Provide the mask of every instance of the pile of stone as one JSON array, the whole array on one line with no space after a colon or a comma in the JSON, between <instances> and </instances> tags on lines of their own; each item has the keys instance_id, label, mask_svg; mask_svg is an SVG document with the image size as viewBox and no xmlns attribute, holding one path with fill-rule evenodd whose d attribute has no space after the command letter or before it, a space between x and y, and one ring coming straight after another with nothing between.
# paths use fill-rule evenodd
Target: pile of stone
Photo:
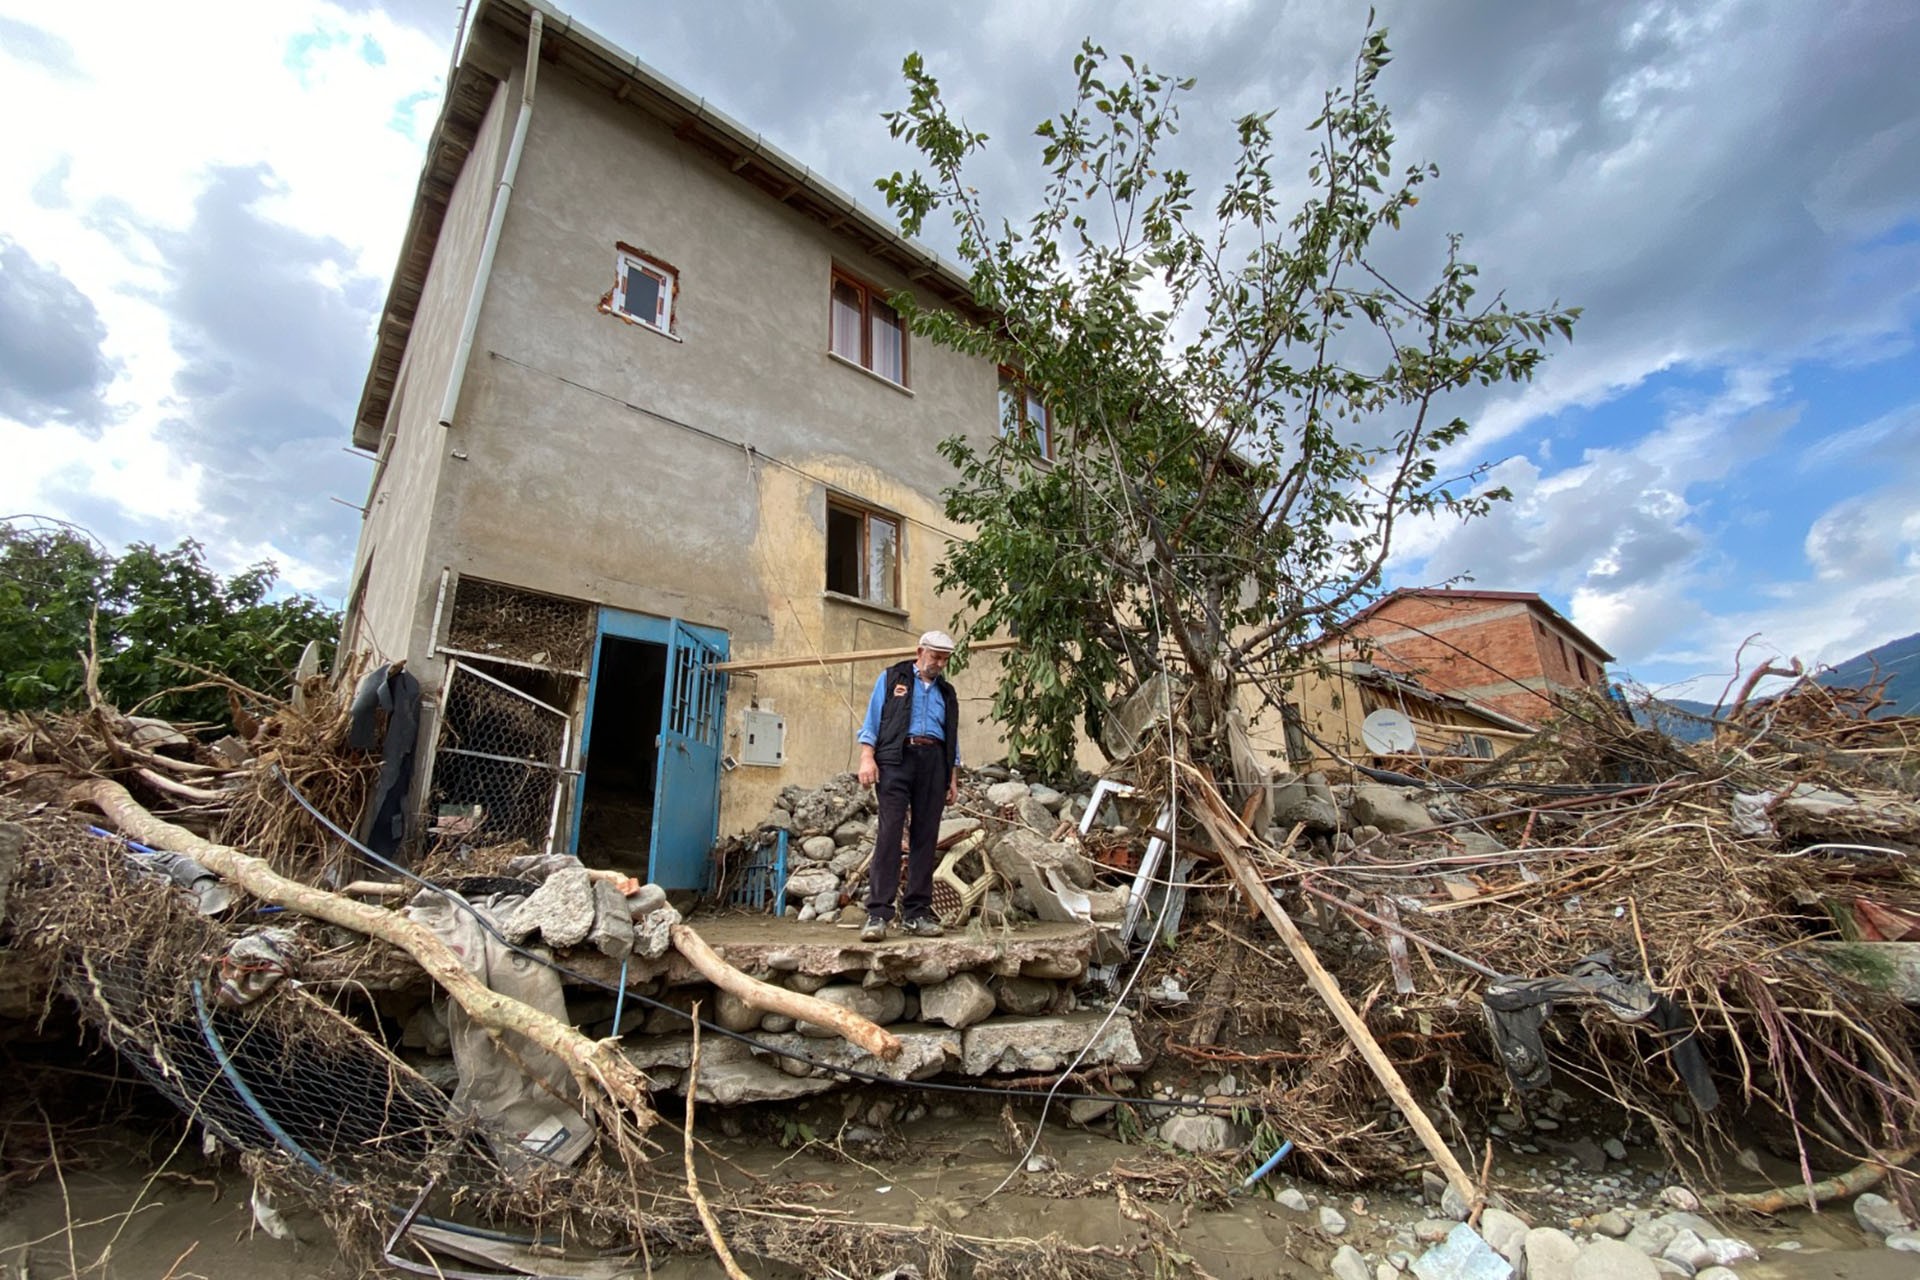
<instances>
[{"instance_id":1,"label":"pile of stone","mask_svg":"<svg viewBox=\"0 0 1920 1280\"><path fill-rule=\"evenodd\" d=\"M1124 915L1127 887L1102 885L1098 867L1082 848L1076 826L1090 802L1090 794L1068 794L1043 784L1026 782L1002 765L963 771L959 798L947 811L940 833L940 847L956 864L955 877L971 887L990 871L995 874L968 905L993 925L1027 919L1112 923ZM874 793L845 772L814 789L787 787L759 826L752 843L764 850L784 831L788 839L787 876L783 884L785 914L793 919L856 922L864 916L865 885L874 853L877 824ZM1103 836L1124 836L1129 830L1111 805L1097 817Z\"/></svg>"},{"instance_id":2,"label":"pile of stone","mask_svg":"<svg viewBox=\"0 0 1920 1280\"><path fill-rule=\"evenodd\" d=\"M1661 1280L1667 1276L1697 1280L1738 1280L1739 1268L1769 1253L1789 1254L1802 1249L1798 1239L1776 1239L1762 1247L1703 1215L1699 1200L1684 1187L1669 1185L1657 1196L1654 1208L1601 1206L1558 1225L1533 1222L1503 1207L1486 1207L1476 1225L1468 1225L1468 1205L1431 1173L1422 1199L1408 1203L1349 1200L1342 1206L1324 1202L1295 1186L1278 1191L1275 1202L1296 1213L1337 1246L1327 1265L1335 1280L1525 1280ZM1882 1196L1869 1192L1856 1198L1853 1213L1865 1236L1895 1250L1920 1252L1920 1236L1898 1207Z\"/></svg>"},{"instance_id":3,"label":"pile of stone","mask_svg":"<svg viewBox=\"0 0 1920 1280\"><path fill-rule=\"evenodd\" d=\"M1347 1237L1329 1261L1329 1274L1339 1280L1395 1280L1404 1274L1425 1280L1656 1280L1666 1277L1694 1277L1698 1280L1738 1280L1734 1267L1760 1258L1755 1246L1690 1209L1606 1211L1559 1226L1534 1224L1501 1207L1486 1207L1475 1226L1467 1225L1468 1207L1451 1188L1429 1186L1429 1216L1405 1221L1366 1220L1357 1210L1347 1214L1330 1205L1318 1205L1295 1187L1280 1192L1277 1202L1312 1220L1328 1237ZM1670 1202L1698 1204L1681 1188L1674 1188Z\"/></svg>"},{"instance_id":4,"label":"pile of stone","mask_svg":"<svg viewBox=\"0 0 1920 1280\"><path fill-rule=\"evenodd\" d=\"M1382 837L1424 830L1437 823L1465 816L1441 794L1374 782L1333 785L1318 771L1302 775L1278 774L1273 781L1268 798L1269 841L1279 846L1298 825L1311 840L1325 842L1335 850L1344 852Z\"/></svg>"}]
</instances>

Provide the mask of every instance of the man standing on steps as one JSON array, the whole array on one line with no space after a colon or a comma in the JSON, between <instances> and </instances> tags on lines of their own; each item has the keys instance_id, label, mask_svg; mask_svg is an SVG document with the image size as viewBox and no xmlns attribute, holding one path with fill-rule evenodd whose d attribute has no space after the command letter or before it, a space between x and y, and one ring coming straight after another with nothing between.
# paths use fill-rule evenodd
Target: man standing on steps
<instances>
[{"instance_id":1,"label":"man standing on steps","mask_svg":"<svg viewBox=\"0 0 1920 1280\"><path fill-rule=\"evenodd\" d=\"M931 629L920 636L915 657L887 668L876 681L858 738L862 750L858 778L863 787L878 784L878 832L869 876L868 915L859 937L866 942L883 941L894 918L899 876L899 851L903 828L909 832L907 880L900 912L902 930L916 937L939 937L944 931L932 912L932 881L939 828L944 807L958 797L958 698L943 674L955 644L945 631Z\"/></svg>"}]
</instances>

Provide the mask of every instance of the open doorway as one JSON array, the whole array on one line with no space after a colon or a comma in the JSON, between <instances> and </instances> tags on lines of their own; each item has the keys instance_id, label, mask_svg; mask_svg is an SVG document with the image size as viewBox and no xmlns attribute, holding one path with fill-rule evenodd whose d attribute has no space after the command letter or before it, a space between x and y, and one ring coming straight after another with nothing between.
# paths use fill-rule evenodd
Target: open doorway
<instances>
[{"instance_id":1,"label":"open doorway","mask_svg":"<svg viewBox=\"0 0 1920 1280\"><path fill-rule=\"evenodd\" d=\"M587 866L613 869L645 880L649 875L668 650L666 645L603 635L592 698L590 739L582 784L584 798L576 853Z\"/></svg>"}]
</instances>

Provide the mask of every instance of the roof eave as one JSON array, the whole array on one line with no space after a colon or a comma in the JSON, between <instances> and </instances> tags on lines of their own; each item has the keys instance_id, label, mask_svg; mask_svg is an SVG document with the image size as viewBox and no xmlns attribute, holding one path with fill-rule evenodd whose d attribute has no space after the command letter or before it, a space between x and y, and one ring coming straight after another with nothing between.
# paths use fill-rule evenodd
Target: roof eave
<instances>
[{"instance_id":1,"label":"roof eave","mask_svg":"<svg viewBox=\"0 0 1920 1280\"><path fill-rule=\"evenodd\" d=\"M598 82L663 121L680 139L703 149L770 198L812 218L949 305L977 312L967 274L934 250L904 236L857 201L767 140L606 38L542 0L478 0L470 19L471 33L490 25L524 44L534 10L541 12L544 29L542 59L590 82ZM463 76L484 76L490 85L498 78L471 66L464 52L430 141L407 232L379 324L374 356L352 429L355 446L372 449L378 446L392 389L445 211L445 201L430 182L449 147L457 147L463 160L479 121L468 122L452 111Z\"/></svg>"}]
</instances>

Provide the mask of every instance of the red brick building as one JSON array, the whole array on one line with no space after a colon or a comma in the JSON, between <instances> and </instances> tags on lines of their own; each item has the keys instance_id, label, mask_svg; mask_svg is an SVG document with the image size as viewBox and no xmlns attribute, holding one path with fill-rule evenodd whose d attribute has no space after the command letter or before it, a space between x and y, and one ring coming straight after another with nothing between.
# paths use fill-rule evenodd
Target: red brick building
<instances>
[{"instance_id":1,"label":"red brick building","mask_svg":"<svg viewBox=\"0 0 1920 1280\"><path fill-rule=\"evenodd\" d=\"M1328 658L1364 659L1383 669L1412 676L1428 689L1469 700L1530 724L1540 724L1554 712L1550 694L1604 686L1604 666L1613 656L1535 593L1444 589L1404 589L1395 591L1358 613L1341 635L1326 642Z\"/></svg>"}]
</instances>

